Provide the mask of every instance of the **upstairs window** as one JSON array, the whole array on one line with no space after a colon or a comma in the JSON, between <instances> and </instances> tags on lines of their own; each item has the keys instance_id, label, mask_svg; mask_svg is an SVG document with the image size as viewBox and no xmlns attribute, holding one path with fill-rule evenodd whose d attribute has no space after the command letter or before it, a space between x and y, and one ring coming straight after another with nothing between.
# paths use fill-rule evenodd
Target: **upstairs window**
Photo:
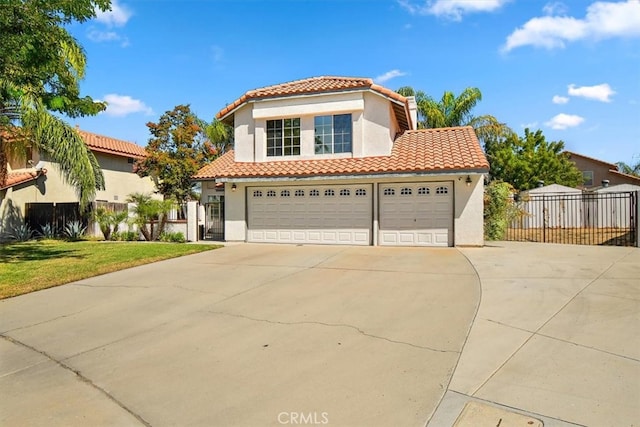
<instances>
[{"instance_id":1,"label":"upstairs window","mask_svg":"<svg viewBox=\"0 0 640 427\"><path fill-rule=\"evenodd\" d=\"M342 114L338 115L318 116L314 118L315 138L315 153L317 154L348 153L352 151L352 118L351 114Z\"/></svg>"},{"instance_id":2,"label":"upstairs window","mask_svg":"<svg viewBox=\"0 0 640 427\"><path fill-rule=\"evenodd\" d=\"M292 118L288 119L267 120L267 156L287 156L300 155L300 118Z\"/></svg>"}]
</instances>

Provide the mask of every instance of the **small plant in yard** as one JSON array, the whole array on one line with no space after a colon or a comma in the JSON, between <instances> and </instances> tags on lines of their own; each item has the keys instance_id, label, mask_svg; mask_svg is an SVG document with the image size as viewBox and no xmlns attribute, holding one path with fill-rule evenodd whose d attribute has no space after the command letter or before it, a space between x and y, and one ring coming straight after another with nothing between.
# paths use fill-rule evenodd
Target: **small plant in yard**
<instances>
[{"instance_id":1,"label":"small plant in yard","mask_svg":"<svg viewBox=\"0 0 640 427\"><path fill-rule=\"evenodd\" d=\"M79 221L71 221L66 224L64 231L64 235L69 239L67 240L76 241L82 239L87 228Z\"/></svg>"},{"instance_id":2,"label":"small plant in yard","mask_svg":"<svg viewBox=\"0 0 640 427\"><path fill-rule=\"evenodd\" d=\"M15 241L24 242L29 240L33 238L34 234L33 230L31 229L29 225L25 224L21 224L14 227L10 230L9 235L10 239Z\"/></svg>"},{"instance_id":3,"label":"small plant in yard","mask_svg":"<svg viewBox=\"0 0 640 427\"><path fill-rule=\"evenodd\" d=\"M48 224L41 225L40 228L40 232L38 233L38 237L42 239L55 239L57 236L57 231L55 227L50 223L46 223Z\"/></svg>"},{"instance_id":4,"label":"small plant in yard","mask_svg":"<svg viewBox=\"0 0 640 427\"><path fill-rule=\"evenodd\" d=\"M160 237L159 241L165 242L180 243L184 243L187 241L186 240L183 233L181 232L164 232Z\"/></svg>"},{"instance_id":5,"label":"small plant in yard","mask_svg":"<svg viewBox=\"0 0 640 427\"><path fill-rule=\"evenodd\" d=\"M157 200L152 198L150 194L138 193L132 193L127 197L127 202L131 203L135 203L134 212L135 216L133 222L139 229L142 235L146 241L158 240L159 236L163 234L167 219L167 215L175 202L172 200Z\"/></svg>"},{"instance_id":6,"label":"small plant in yard","mask_svg":"<svg viewBox=\"0 0 640 427\"><path fill-rule=\"evenodd\" d=\"M92 214L93 218L98 224L105 240L118 240L111 237L113 235L117 235L119 229L119 225L127 219L128 213L126 210L122 211L115 211L102 207L98 207Z\"/></svg>"},{"instance_id":7,"label":"small plant in yard","mask_svg":"<svg viewBox=\"0 0 640 427\"><path fill-rule=\"evenodd\" d=\"M139 233L134 231L123 231L121 232L115 231L111 233L111 235L110 240L115 241L137 241L139 236Z\"/></svg>"}]
</instances>

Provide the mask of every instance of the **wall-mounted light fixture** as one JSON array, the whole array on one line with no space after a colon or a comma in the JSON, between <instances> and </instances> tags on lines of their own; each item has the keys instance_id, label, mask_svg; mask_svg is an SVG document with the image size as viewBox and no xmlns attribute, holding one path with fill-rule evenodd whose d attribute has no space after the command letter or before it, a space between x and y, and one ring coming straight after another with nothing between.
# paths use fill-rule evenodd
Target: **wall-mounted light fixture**
<instances>
[{"instance_id":1,"label":"wall-mounted light fixture","mask_svg":"<svg viewBox=\"0 0 640 427\"><path fill-rule=\"evenodd\" d=\"M469 186L471 185L472 181L471 177L468 175L465 182L466 182L466 185Z\"/></svg>"},{"instance_id":2,"label":"wall-mounted light fixture","mask_svg":"<svg viewBox=\"0 0 640 427\"><path fill-rule=\"evenodd\" d=\"M231 189L234 193L236 191L237 187L236 183L233 183L231 187Z\"/></svg>"}]
</instances>

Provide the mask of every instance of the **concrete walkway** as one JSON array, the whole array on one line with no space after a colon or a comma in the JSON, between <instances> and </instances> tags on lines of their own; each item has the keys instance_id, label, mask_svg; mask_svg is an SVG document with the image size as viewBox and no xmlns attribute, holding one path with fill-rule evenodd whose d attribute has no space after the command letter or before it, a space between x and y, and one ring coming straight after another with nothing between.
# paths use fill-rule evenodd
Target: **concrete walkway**
<instances>
[{"instance_id":1,"label":"concrete walkway","mask_svg":"<svg viewBox=\"0 0 640 427\"><path fill-rule=\"evenodd\" d=\"M429 426L452 426L467 402L478 402L489 406L532 415L543 421L545 426L581 425L603 427L640 426L640 250L635 248L555 245L502 242L485 248L461 249L475 267L481 280L482 294L480 307L449 388Z\"/></svg>"},{"instance_id":2,"label":"concrete walkway","mask_svg":"<svg viewBox=\"0 0 640 427\"><path fill-rule=\"evenodd\" d=\"M260 426L294 424L325 424L337 426L423 426L445 393L478 306L481 286L470 262L457 249L437 249L270 245L242 244L118 272L35 293L1 301L0 378L0 425L13 426Z\"/></svg>"}]
</instances>

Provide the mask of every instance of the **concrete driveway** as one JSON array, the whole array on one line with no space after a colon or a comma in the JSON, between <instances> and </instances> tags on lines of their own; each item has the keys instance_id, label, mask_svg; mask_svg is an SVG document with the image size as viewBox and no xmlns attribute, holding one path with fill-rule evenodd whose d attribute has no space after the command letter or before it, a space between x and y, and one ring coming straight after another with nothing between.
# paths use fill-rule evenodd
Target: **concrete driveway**
<instances>
[{"instance_id":1,"label":"concrete driveway","mask_svg":"<svg viewBox=\"0 0 640 427\"><path fill-rule=\"evenodd\" d=\"M445 396L428 426L452 426L467 404L479 404L485 409L474 412L484 416L481 421L461 425L496 426L501 417L505 422L512 413L524 413L535 422L542 419L545 427L564 426L625 427L640 426L640 249L634 248L496 242L482 248L464 248L460 250L474 266L481 280L482 292L480 307L453 378ZM505 425L527 426L526 417Z\"/></svg>"},{"instance_id":2,"label":"concrete driveway","mask_svg":"<svg viewBox=\"0 0 640 427\"><path fill-rule=\"evenodd\" d=\"M0 425L62 426L135 425L253 426L313 424L343 426L421 426L432 416L450 381L479 304L480 282L472 265L458 249L442 249L267 245L242 244L140 267L10 299L1 302Z\"/></svg>"},{"instance_id":3,"label":"concrete driveway","mask_svg":"<svg viewBox=\"0 0 640 427\"><path fill-rule=\"evenodd\" d=\"M498 242L483 248L438 249L268 245L243 244L119 272L0 302L0 425L93 426L153 425L234 426L294 425L472 427L479 426L638 426L640 418L640 249Z\"/></svg>"}]
</instances>

